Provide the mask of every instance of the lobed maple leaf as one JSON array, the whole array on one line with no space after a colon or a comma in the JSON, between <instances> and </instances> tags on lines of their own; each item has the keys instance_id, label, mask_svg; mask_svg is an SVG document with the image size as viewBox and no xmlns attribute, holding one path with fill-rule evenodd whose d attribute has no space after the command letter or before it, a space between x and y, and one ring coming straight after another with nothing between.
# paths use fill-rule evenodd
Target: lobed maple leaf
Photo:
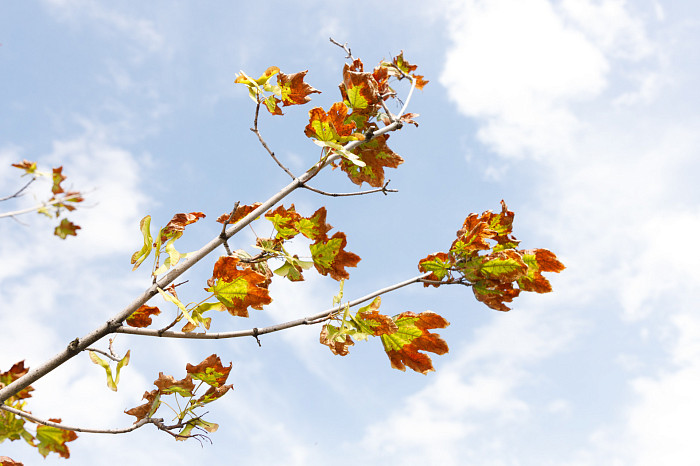
<instances>
[{"instance_id":1,"label":"lobed maple leaf","mask_svg":"<svg viewBox=\"0 0 700 466\"><path fill-rule=\"evenodd\" d=\"M277 231L276 238L290 239L297 235L299 231L295 224L302 218L295 210L294 204L292 204L289 209L284 208L281 204L277 209L269 211L265 214L265 217L272 222L274 227Z\"/></svg>"},{"instance_id":2,"label":"lobed maple leaf","mask_svg":"<svg viewBox=\"0 0 700 466\"><path fill-rule=\"evenodd\" d=\"M349 278L349 274L344 267L355 267L360 260L360 257L353 253L344 250L347 244L346 234L342 232L336 232L330 239L320 240L310 246L310 248L315 268L324 276L330 274L331 278L338 280Z\"/></svg>"},{"instance_id":3,"label":"lobed maple leaf","mask_svg":"<svg viewBox=\"0 0 700 466\"><path fill-rule=\"evenodd\" d=\"M166 238L171 237L179 233L180 234L184 231L186 226L196 222L200 219L207 216L201 212L192 212L190 213L181 213L175 214L165 227L161 231L161 240L164 242Z\"/></svg>"},{"instance_id":4,"label":"lobed maple leaf","mask_svg":"<svg viewBox=\"0 0 700 466\"><path fill-rule=\"evenodd\" d=\"M73 236L77 236L77 230L81 229L81 227L68 220L64 218L60 223L54 230L54 235L59 237L62 239L66 239L69 235Z\"/></svg>"},{"instance_id":5,"label":"lobed maple leaf","mask_svg":"<svg viewBox=\"0 0 700 466\"><path fill-rule=\"evenodd\" d=\"M37 447L40 454L45 457L51 452L57 453L61 457L66 459L70 457L70 452L66 443L77 439L77 434L73 431L66 430L50 426L38 425L36 431L36 439L39 441ZM61 419L55 419L51 418L50 422L60 423Z\"/></svg>"},{"instance_id":6,"label":"lobed maple leaf","mask_svg":"<svg viewBox=\"0 0 700 466\"><path fill-rule=\"evenodd\" d=\"M142 398L146 400L146 403L124 411L125 413L136 417L135 423L143 419L150 418L157 410L160 406L161 403L160 398L160 391L156 389L149 392L145 392Z\"/></svg>"},{"instance_id":7,"label":"lobed maple leaf","mask_svg":"<svg viewBox=\"0 0 700 466\"><path fill-rule=\"evenodd\" d=\"M288 75L280 72L277 78L279 86L281 90L281 99L283 106L300 105L308 103L311 99L308 95L315 93L322 93L303 81L308 71L309 70Z\"/></svg>"},{"instance_id":8,"label":"lobed maple leaf","mask_svg":"<svg viewBox=\"0 0 700 466\"><path fill-rule=\"evenodd\" d=\"M246 205L238 206L232 217L230 213L223 214L217 218L217 222L222 224L227 223L232 224L237 222L242 219L246 216L262 204L258 202L251 205Z\"/></svg>"},{"instance_id":9,"label":"lobed maple leaf","mask_svg":"<svg viewBox=\"0 0 700 466\"><path fill-rule=\"evenodd\" d=\"M34 174L36 172L37 168L37 163L35 162L30 162L25 159L21 162L16 164L11 164L12 167L15 167L24 170L25 172L23 176L26 175Z\"/></svg>"},{"instance_id":10,"label":"lobed maple leaf","mask_svg":"<svg viewBox=\"0 0 700 466\"><path fill-rule=\"evenodd\" d=\"M527 264L528 268L527 273L518 278L518 285L522 290L543 293L551 292L552 288L550 283L542 274L542 272L561 272L565 267L552 252L546 249L529 250L521 251L523 261Z\"/></svg>"},{"instance_id":11,"label":"lobed maple leaf","mask_svg":"<svg viewBox=\"0 0 700 466\"><path fill-rule=\"evenodd\" d=\"M66 176L62 174L63 167L61 166L56 168L53 168L52 173L52 183L53 181L52 191L53 195L58 194L65 192L61 186L62 181L66 180Z\"/></svg>"},{"instance_id":12,"label":"lobed maple leaf","mask_svg":"<svg viewBox=\"0 0 700 466\"><path fill-rule=\"evenodd\" d=\"M263 305L271 303L271 299L268 290L263 285L269 278L249 268L243 269L237 268L238 258L227 256L222 256L217 261L214 267L213 275L209 282L211 286L205 290L211 292L226 307L230 314L237 316L248 317L248 307L261 310Z\"/></svg>"},{"instance_id":13,"label":"lobed maple leaf","mask_svg":"<svg viewBox=\"0 0 700 466\"><path fill-rule=\"evenodd\" d=\"M352 338L346 333L342 333L339 328L330 324L325 324L322 329L319 340L321 344L328 346L333 354L343 356L347 355L349 351L348 348L354 345Z\"/></svg>"},{"instance_id":14,"label":"lobed maple leaf","mask_svg":"<svg viewBox=\"0 0 700 466\"><path fill-rule=\"evenodd\" d=\"M0 386L6 386L28 373L29 367L24 367L24 360L14 364L8 371L0 373ZM29 393L34 390L30 385L11 397L10 400L19 400L32 397L33 396Z\"/></svg>"},{"instance_id":15,"label":"lobed maple leaf","mask_svg":"<svg viewBox=\"0 0 700 466\"><path fill-rule=\"evenodd\" d=\"M346 64L343 70L343 82L340 88L345 104L355 112L372 113L376 113L381 97L378 84L373 74L362 71L362 63L357 59L352 67ZM357 67L359 61L359 69Z\"/></svg>"},{"instance_id":16,"label":"lobed maple leaf","mask_svg":"<svg viewBox=\"0 0 700 466\"><path fill-rule=\"evenodd\" d=\"M366 181L371 187L383 187L385 177L384 168L396 168L404 162L403 158L394 152L387 146L386 142L389 137L386 133L374 138L351 151L363 162L364 166L360 166L345 159L340 162L340 168L345 172L353 183L360 185Z\"/></svg>"},{"instance_id":17,"label":"lobed maple leaf","mask_svg":"<svg viewBox=\"0 0 700 466\"><path fill-rule=\"evenodd\" d=\"M444 318L437 314L429 311L418 314L408 311L392 318L397 327L396 331L380 335L383 345L393 368L404 371L408 367L417 372L425 374L430 371L434 371L431 358L420 351L432 352L440 355L448 352L448 346L439 336L427 330L446 327L450 324Z\"/></svg>"},{"instance_id":18,"label":"lobed maple leaf","mask_svg":"<svg viewBox=\"0 0 700 466\"><path fill-rule=\"evenodd\" d=\"M327 113L321 107L316 107L309 111L309 123L305 129L305 134L310 138L316 139L322 145L338 146L353 140L363 140L364 136L360 133L356 133L356 124L353 122L346 122L348 114L348 108L343 102L335 102Z\"/></svg>"},{"instance_id":19,"label":"lobed maple leaf","mask_svg":"<svg viewBox=\"0 0 700 466\"><path fill-rule=\"evenodd\" d=\"M321 207L309 217L303 217L296 221L295 228L302 234L313 241L317 241L325 239L329 230L333 227L326 223L326 218L327 212L325 207Z\"/></svg>"},{"instance_id":20,"label":"lobed maple leaf","mask_svg":"<svg viewBox=\"0 0 700 466\"><path fill-rule=\"evenodd\" d=\"M195 385L192 380L192 378L189 374L184 378L180 380L176 380L173 376L163 374L162 372L159 372L159 378L154 382L160 394L165 394L176 393L184 397L191 397L195 389Z\"/></svg>"},{"instance_id":21,"label":"lobed maple leaf","mask_svg":"<svg viewBox=\"0 0 700 466\"><path fill-rule=\"evenodd\" d=\"M151 315L159 315L161 312L158 307L145 305L142 305L128 317L125 321L127 325L138 328L144 328L150 326L152 323Z\"/></svg>"},{"instance_id":22,"label":"lobed maple leaf","mask_svg":"<svg viewBox=\"0 0 700 466\"><path fill-rule=\"evenodd\" d=\"M188 375L195 379L200 380L212 387L220 387L224 385L228 377L232 367L232 363L230 363L228 367L222 365L220 358L216 354L212 354L197 365L187 364L186 369Z\"/></svg>"}]
</instances>

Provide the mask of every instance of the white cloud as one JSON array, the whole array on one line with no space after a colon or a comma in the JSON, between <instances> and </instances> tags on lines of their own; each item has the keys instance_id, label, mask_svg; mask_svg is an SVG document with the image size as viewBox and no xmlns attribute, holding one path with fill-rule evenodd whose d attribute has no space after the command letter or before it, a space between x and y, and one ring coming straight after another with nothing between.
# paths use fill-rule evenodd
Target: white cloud
<instances>
[{"instance_id":1,"label":"white cloud","mask_svg":"<svg viewBox=\"0 0 700 466\"><path fill-rule=\"evenodd\" d=\"M463 114L485 119L478 133L479 138L502 155L521 156L528 153L548 155L568 147L569 139L580 124L567 104L598 95L605 86L609 65L604 55L581 31L569 27L546 0L500 0L492 2L460 1L453 3L450 20L450 35L454 44L447 54L447 61L440 80Z\"/></svg>"}]
</instances>

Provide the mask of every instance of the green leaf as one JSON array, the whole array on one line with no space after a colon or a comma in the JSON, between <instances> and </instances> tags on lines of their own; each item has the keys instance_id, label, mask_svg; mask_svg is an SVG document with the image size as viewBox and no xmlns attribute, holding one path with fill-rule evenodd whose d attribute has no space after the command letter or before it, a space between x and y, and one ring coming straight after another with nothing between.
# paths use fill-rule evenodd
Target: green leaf
<instances>
[{"instance_id":1,"label":"green leaf","mask_svg":"<svg viewBox=\"0 0 700 466\"><path fill-rule=\"evenodd\" d=\"M39 442L37 446L40 454L45 457L51 452L53 452L64 458L70 458L69 447L65 444L78 438L75 432L49 426L39 425L36 430L36 438ZM61 419L48 419L52 422L60 423Z\"/></svg>"},{"instance_id":2,"label":"green leaf","mask_svg":"<svg viewBox=\"0 0 700 466\"><path fill-rule=\"evenodd\" d=\"M360 257L353 253L345 251L347 240L345 234L341 232L336 232L331 238L324 241L319 241L309 246L315 267L323 275L329 274L333 279L337 280L349 278L349 274L344 267L355 267L360 260Z\"/></svg>"},{"instance_id":3,"label":"green leaf","mask_svg":"<svg viewBox=\"0 0 700 466\"><path fill-rule=\"evenodd\" d=\"M438 354L443 354L448 352L447 344L439 336L428 331L429 329L446 327L450 324L439 315L430 311L417 314L410 312L405 312L392 318L398 329L394 332L381 335L381 339L392 366L399 370L405 371L406 366L417 372L425 374L430 371L434 371L430 357L420 351L426 351Z\"/></svg>"},{"instance_id":4,"label":"green leaf","mask_svg":"<svg viewBox=\"0 0 700 466\"><path fill-rule=\"evenodd\" d=\"M114 378L112 376L112 372L108 361L101 358L93 351L89 351L89 355L92 362L104 368L106 372L107 380L107 385L112 391L117 391L117 387L120 377L121 368L129 364L130 356L130 349L123 358L118 362L116 366Z\"/></svg>"},{"instance_id":5,"label":"green leaf","mask_svg":"<svg viewBox=\"0 0 700 466\"><path fill-rule=\"evenodd\" d=\"M136 270L150 254L153 244L153 238L150 232L150 227L151 217L149 214L140 221L140 229L142 233L144 242L143 247L138 251L132 255L131 262L134 266L132 270Z\"/></svg>"},{"instance_id":6,"label":"green leaf","mask_svg":"<svg viewBox=\"0 0 700 466\"><path fill-rule=\"evenodd\" d=\"M184 304L176 297L166 292L159 287L158 286L157 290L162 297L166 300L174 304L179 308L183 315L190 323L196 327L198 324L191 316L189 312L186 308Z\"/></svg>"},{"instance_id":7,"label":"green leaf","mask_svg":"<svg viewBox=\"0 0 700 466\"><path fill-rule=\"evenodd\" d=\"M24 427L26 420L21 417L7 411L0 410L0 444L5 440L15 441L24 438L30 445L34 445L34 438ZM18 409L22 409L26 403L18 403L11 407Z\"/></svg>"}]
</instances>

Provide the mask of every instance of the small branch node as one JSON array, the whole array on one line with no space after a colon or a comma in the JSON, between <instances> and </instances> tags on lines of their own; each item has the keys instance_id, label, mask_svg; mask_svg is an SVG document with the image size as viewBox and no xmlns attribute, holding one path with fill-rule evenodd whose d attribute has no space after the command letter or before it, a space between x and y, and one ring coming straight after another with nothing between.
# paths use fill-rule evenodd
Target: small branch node
<instances>
[{"instance_id":1,"label":"small branch node","mask_svg":"<svg viewBox=\"0 0 700 466\"><path fill-rule=\"evenodd\" d=\"M253 336L257 342L259 347L261 347L261 342L259 338L258 339L259 331L257 327L256 327L254 328L253 329Z\"/></svg>"}]
</instances>

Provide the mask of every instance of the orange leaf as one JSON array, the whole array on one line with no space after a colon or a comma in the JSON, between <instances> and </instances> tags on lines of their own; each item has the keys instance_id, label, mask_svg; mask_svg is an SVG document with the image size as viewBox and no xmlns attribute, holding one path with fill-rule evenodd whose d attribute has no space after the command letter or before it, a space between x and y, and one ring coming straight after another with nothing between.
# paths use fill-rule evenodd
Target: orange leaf
<instances>
[{"instance_id":1,"label":"orange leaf","mask_svg":"<svg viewBox=\"0 0 700 466\"><path fill-rule=\"evenodd\" d=\"M200 219L206 216L201 212L192 212L187 214L183 213L175 214L168 224L163 228L161 238L164 243L168 237L177 232L183 232L186 226L196 222Z\"/></svg>"},{"instance_id":2,"label":"orange leaf","mask_svg":"<svg viewBox=\"0 0 700 466\"><path fill-rule=\"evenodd\" d=\"M126 324L130 326L140 328L144 328L150 326L152 322L151 315L159 315L161 311L156 306L152 306L143 305L139 308L126 319Z\"/></svg>"},{"instance_id":3,"label":"orange leaf","mask_svg":"<svg viewBox=\"0 0 700 466\"><path fill-rule=\"evenodd\" d=\"M360 260L360 257L353 253L344 250L347 244L346 234L342 232L336 232L330 239L322 240L310 245L310 249L316 270L324 276L330 274L331 278L338 280L349 278L349 274L344 267L355 267Z\"/></svg>"},{"instance_id":4,"label":"orange leaf","mask_svg":"<svg viewBox=\"0 0 700 466\"><path fill-rule=\"evenodd\" d=\"M345 159L341 161L340 166L343 171L347 173L350 180L357 185L367 182L371 187L382 187L384 184L384 168L396 168L405 161L387 146L386 142L389 136L385 134L381 134L351 151L365 163L365 167L361 167Z\"/></svg>"},{"instance_id":5,"label":"orange leaf","mask_svg":"<svg viewBox=\"0 0 700 466\"><path fill-rule=\"evenodd\" d=\"M224 385L228 377L232 367L232 363L227 366L223 366L220 359L216 354L212 354L197 365L187 364L186 369L188 375L195 379L203 381L213 387L220 387Z\"/></svg>"},{"instance_id":6,"label":"orange leaf","mask_svg":"<svg viewBox=\"0 0 700 466\"><path fill-rule=\"evenodd\" d=\"M392 367L399 370L405 371L406 366L417 372L425 374L434 370L430 357L420 351L426 351L435 353L440 355L448 352L448 346L440 336L429 332L429 329L448 327L449 323L441 316L432 312L425 312L418 314L408 311L392 318L398 327L394 333L381 335L382 342L391 362Z\"/></svg>"},{"instance_id":7,"label":"orange leaf","mask_svg":"<svg viewBox=\"0 0 700 466\"><path fill-rule=\"evenodd\" d=\"M228 221L229 225L237 222L246 216L262 204L258 202L251 205L243 205L238 207L235 212L232 219L230 213L222 214L216 221L219 223L223 224Z\"/></svg>"},{"instance_id":8,"label":"orange leaf","mask_svg":"<svg viewBox=\"0 0 700 466\"><path fill-rule=\"evenodd\" d=\"M308 96L313 93L321 93L307 83L304 82L304 78L308 71L308 70L296 73L289 75L280 72L277 77L278 83L282 91L282 98L283 106L298 105L304 104L310 101L312 99Z\"/></svg>"},{"instance_id":9,"label":"orange leaf","mask_svg":"<svg viewBox=\"0 0 700 466\"><path fill-rule=\"evenodd\" d=\"M230 314L237 316L248 317L248 307L260 310L264 304L269 304L272 300L267 289L263 286L269 278L251 269L237 269L238 259L234 257L222 256L218 260L214 268L211 284L207 291L212 292L221 303L225 305Z\"/></svg>"}]
</instances>

